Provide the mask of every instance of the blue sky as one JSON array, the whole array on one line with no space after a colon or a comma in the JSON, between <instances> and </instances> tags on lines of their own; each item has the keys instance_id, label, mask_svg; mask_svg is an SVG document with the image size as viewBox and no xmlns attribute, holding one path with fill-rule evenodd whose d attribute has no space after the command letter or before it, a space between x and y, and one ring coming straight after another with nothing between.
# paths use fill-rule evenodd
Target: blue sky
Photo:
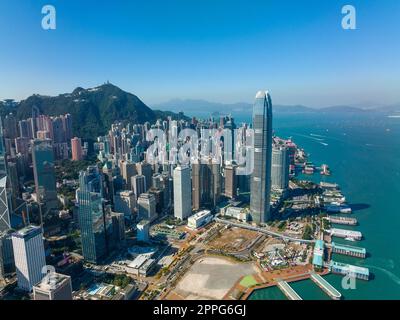
<instances>
[{"instance_id":1,"label":"blue sky","mask_svg":"<svg viewBox=\"0 0 400 320\"><path fill-rule=\"evenodd\" d=\"M79 1L75 0L53 1L5 0L0 2L0 99L9 98L23 99L34 93L53 95L72 91L76 86L92 87L109 81L137 95L149 105L175 98L188 98L224 102L252 101L256 91L260 89L269 89L276 104L303 104L315 107L343 104L388 104L400 102L400 0L306 0L302 1L266 0L261 1L241 0L187 0ZM45 32L41 27L41 7L52 3L57 9L57 30ZM341 25L341 7L346 4L353 4L357 10L357 30L342 30Z\"/></svg>"}]
</instances>

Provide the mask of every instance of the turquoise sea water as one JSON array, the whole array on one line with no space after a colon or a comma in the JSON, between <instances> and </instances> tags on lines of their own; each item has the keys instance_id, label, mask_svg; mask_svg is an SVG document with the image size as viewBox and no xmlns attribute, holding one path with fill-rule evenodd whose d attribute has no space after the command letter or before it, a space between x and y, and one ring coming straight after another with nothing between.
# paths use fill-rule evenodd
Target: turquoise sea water
<instances>
[{"instance_id":1,"label":"turquoise sea water","mask_svg":"<svg viewBox=\"0 0 400 320\"><path fill-rule=\"evenodd\" d=\"M286 138L290 137L310 155L310 160L319 165L325 163L329 165L333 173L331 177L323 178L318 174L304 177L317 182L324 180L338 183L347 199L353 207L353 216L359 220L359 226L346 228L362 231L364 238L361 242L349 242L334 238L336 242L365 247L369 255L367 259L360 259L334 254L333 260L368 267L374 278L368 282L357 280L355 290L344 290L341 285L342 277L337 275L329 275L324 278L340 291L345 299L400 299L400 208L399 204L400 196L400 118L388 118L382 115L370 114L351 114L339 115L317 114L274 114L273 124L276 134ZM326 294L319 289L310 281L302 281L292 285L304 299L327 299ZM257 290L249 299L285 299L277 287ZM236 123L251 121L251 116L233 114ZM199 114L194 116L204 117L209 114Z\"/></svg>"},{"instance_id":2,"label":"turquoise sea water","mask_svg":"<svg viewBox=\"0 0 400 320\"><path fill-rule=\"evenodd\" d=\"M325 180L338 183L347 199L354 209L353 216L358 219L359 225L353 228L362 232L364 236L363 241L347 243L366 248L370 256L366 259L358 259L334 254L333 260L368 267L374 278L368 282L357 280L355 290L344 290L341 285L342 277L335 275L329 275L325 278L341 292L345 299L400 299L400 208L399 204L400 196L400 118L388 118L381 115L333 115L301 115L275 115L274 120L274 130L280 137L290 137L310 155L310 160L319 165L325 163L329 165L333 174ZM304 299L326 299L326 294L310 281L302 281L292 285ZM267 288L255 292L249 299L282 299L278 288ZM311 177L306 178L319 182L322 178L318 173ZM333 239L337 242L348 242L344 240ZM237 119L243 121L249 119Z\"/></svg>"}]
</instances>

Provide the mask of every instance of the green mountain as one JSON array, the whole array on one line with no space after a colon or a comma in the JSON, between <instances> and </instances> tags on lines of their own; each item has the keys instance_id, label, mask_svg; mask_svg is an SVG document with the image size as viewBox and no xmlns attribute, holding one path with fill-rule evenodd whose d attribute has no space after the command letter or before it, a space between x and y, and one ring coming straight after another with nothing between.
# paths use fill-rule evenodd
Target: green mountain
<instances>
[{"instance_id":1,"label":"green mountain","mask_svg":"<svg viewBox=\"0 0 400 320\"><path fill-rule=\"evenodd\" d=\"M18 119L23 119L31 117L33 106L37 107L41 111L39 113L54 116L67 113L72 114L73 124L73 131L74 135L87 139L94 140L97 136L106 134L114 121L122 121L138 123L143 123L147 121L151 123L155 122L156 118L164 114L155 112L147 106L136 96L130 93L126 92L111 84L108 83L97 87L85 89L78 87L71 93L61 94L57 96L44 96L35 94L20 102L13 109ZM10 112L10 108L5 108L4 104L0 107L2 114Z\"/></svg>"}]
</instances>

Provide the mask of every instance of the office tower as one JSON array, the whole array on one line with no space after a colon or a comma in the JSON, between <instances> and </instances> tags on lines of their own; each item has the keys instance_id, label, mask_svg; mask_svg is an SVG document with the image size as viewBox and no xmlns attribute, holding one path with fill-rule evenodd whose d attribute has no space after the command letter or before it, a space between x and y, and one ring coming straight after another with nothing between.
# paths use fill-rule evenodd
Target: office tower
<instances>
[{"instance_id":1,"label":"office tower","mask_svg":"<svg viewBox=\"0 0 400 320\"><path fill-rule=\"evenodd\" d=\"M253 222L258 223L263 223L271 219L270 204L271 178L272 137L272 105L270 96L267 92L259 91L256 96L253 112L254 147L254 166L251 181L251 190L250 209Z\"/></svg>"},{"instance_id":2,"label":"office tower","mask_svg":"<svg viewBox=\"0 0 400 320\"><path fill-rule=\"evenodd\" d=\"M64 129L62 120L60 117L56 117L51 119L52 121L52 137L54 144L62 143L66 142Z\"/></svg>"},{"instance_id":3,"label":"office tower","mask_svg":"<svg viewBox=\"0 0 400 320\"><path fill-rule=\"evenodd\" d=\"M7 188L6 183L7 185L7 176L4 176L4 177L0 179L0 232L4 232L9 230L11 228L10 215L9 207L8 205Z\"/></svg>"},{"instance_id":4,"label":"office tower","mask_svg":"<svg viewBox=\"0 0 400 320\"><path fill-rule=\"evenodd\" d=\"M174 170L173 175L174 201L174 216L179 219L183 220L190 216L192 212L192 206L191 202L192 198L191 189L191 169L187 166L179 166Z\"/></svg>"},{"instance_id":5,"label":"office tower","mask_svg":"<svg viewBox=\"0 0 400 320\"><path fill-rule=\"evenodd\" d=\"M18 137L17 122L15 116L11 113L4 118L3 124L4 134L4 138L13 140Z\"/></svg>"},{"instance_id":6,"label":"office tower","mask_svg":"<svg viewBox=\"0 0 400 320\"><path fill-rule=\"evenodd\" d=\"M42 279L42 281L37 284L33 287L33 294L34 300L72 300L72 288L71 277L66 275L60 274L55 272L49 274Z\"/></svg>"},{"instance_id":7,"label":"office tower","mask_svg":"<svg viewBox=\"0 0 400 320\"><path fill-rule=\"evenodd\" d=\"M212 163L211 161L208 163L192 163L192 206L194 210L198 210L201 208L206 207L212 209L215 207L219 200L221 195L222 183L221 178L220 165L216 163Z\"/></svg>"},{"instance_id":8,"label":"office tower","mask_svg":"<svg viewBox=\"0 0 400 320\"><path fill-rule=\"evenodd\" d=\"M272 154L272 161L271 178L272 188L284 190L288 188L289 180L289 154L287 148L283 146L273 147Z\"/></svg>"},{"instance_id":9,"label":"office tower","mask_svg":"<svg viewBox=\"0 0 400 320\"><path fill-rule=\"evenodd\" d=\"M135 194L137 199L142 193L146 192L146 177L142 175L137 175L131 178L133 190Z\"/></svg>"},{"instance_id":10,"label":"office tower","mask_svg":"<svg viewBox=\"0 0 400 320\"><path fill-rule=\"evenodd\" d=\"M152 182L152 168L150 164L143 161L143 162L138 163L136 164L137 168L137 171L138 175L141 175L145 176L145 191L149 190L151 186Z\"/></svg>"},{"instance_id":11,"label":"office tower","mask_svg":"<svg viewBox=\"0 0 400 320\"><path fill-rule=\"evenodd\" d=\"M0 279L4 278L6 276L15 272L15 266L13 250L12 241L12 232L13 232L10 228L10 230L2 232L0 230Z\"/></svg>"},{"instance_id":12,"label":"office tower","mask_svg":"<svg viewBox=\"0 0 400 320\"><path fill-rule=\"evenodd\" d=\"M52 209L56 209L58 206L56 187L56 183L54 167L54 155L51 140L47 139L45 140L35 139L32 143L32 152L33 166L35 186L38 202L44 204L46 209L45 216L48 211Z\"/></svg>"},{"instance_id":13,"label":"office tower","mask_svg":"<svg viewBox=\"0 0 400 320\"><path fill-rule=\"evenodd\" d=\"M151 187L148 192L149 193L153 195L154 195L156 206L156 212L159 216L160 215L163 213L164 209L164 194L163 190Z\"/></svg>"},{"instance_id":14,"label":"office tower","mask_svg":"<svg viewBox=\"0 0 400 320\"><path fill-rule=\"evenodd\" d=\"M21 138L25 138L32 139L33 137L31 121L31 119L26 119L28 120L22 120L18 122L19 135Z\"/></svg>"},{"instance_id":15,"label":"office tower","mask_svg":"<svg viewBox=\"0 0 400 320\"><path fill-rule=\"evenodd\" d=\"M152 186L153 188L162 189L162 175L158 173L155 173L152 177Z\"/></svg>"},{"instance_id":16,"label":"office tower","mask_svg":"<svg viewBox=\"0 0 400 320\"><path fill-rule=\"evenodd\" d=\"M111 212L111 216L113 232L112 243L113 243L115 248L117 248L121 247L122 243L125 239L125 226L124 215L123 213L115 212Z\"/></svg>"},{"instance_id":17,"label":"office tower","mask_svg":"<svg viewBox=\"0 0 400 320\"><path fill-rule=\"evenodd\" d=\"M114 197L114 209L116 212L120 212L124 214L125 218L129 219L133 219L133 218L135 214L136 201L136 197L134 192L130 190L124 190L126 191L121 191L116 193Z\"/></svg>"},{"instance_id":18,"label":"office tower","mask_svg":"<svg viewBox=\"0 0 400 320\"><path fill-rule=\"evenodd\" d=\"M30 139L31 138L23 137L19 137L15 139L15 143L16 151L17 154L20 153L23 155L27 155L29 151Z\"/></svg>"},{"instance_id":19,"label":"office tower","mask_svg":"<svg viewBox=\"0 0 400 320\"><path fill-rule=\"evenodd\" d=\"M131 183L131 178L137 174L136 165L136 164L131 162L125 161L121 161L120 166L121 170L121 174L124 182L125 188L126 189L130 189L132 188Z\"/></svg>"},{"instance_id":20,"label":"office tower","mask_svg":"<svg viewBox=\"0 0 400 320\"><path fill-rule=\"evenodd\" d=\"M42 228L30 225L12 234L12 240L15 262L17 276L18 288L25 291L31 291L33 286L44 278L43 268L46 264L45 256L45 252L42 233Z\"/></svg>"},{"instance_id":21,"label":"office tower","mask_svg":"<svg viewBox=\"0 0 400 320\"><path fill-rule=\"evenodd\" d=\"M72 117L70 114L60 115L62 121L64 134L65 134L65 141L69 141L72 137Z\"/></svg>"},{"instance_id":22,"label":"office tower","mask_svg":"<svg viewBox=\"0 0 400 320\"><path fill-rule=\"evenodd\" d=\"M82 247L83 255L86 261L96 264L108 255L108 247L107 238L112 231L112 226L110 217L105 212L103 205L103 178L97 166L89 166L86 171L81 171L79 175L79 188L76 193L77 195L77 202L79 209L79 223L81 231Z\"/></svg>"},{"instance_id":23,"label":"office tower","mask_svg":"<svg viewBox=\"0 0 400 320\"><path fill-rule=\"evenodd\" d=\"M71 144L72 160L74 161L78 161L83 159L82 147L81 140L80 138L74 137L75 138L71 139Z\"/></svg>"},{"instance_id":24,"label":"office tower","mask_svg":"<svg viewBox=\"0 0 400 320\"><path fill-rule=\"evenodd\" d=\"M141 219L149 220L151 223L157 217L156 212L156 200L153 194L149 193L142 193L139 197L137 202L138 204L138 220L143 220Z\"/></svg>"},{"instance_id":25,"label":"office tower","mask_svg":"<svg viewBox=\"0 0 400 320\"><path fill-rule=\"evenodd\" d=\"M0 117L0 178L1 178L7 175L7 169L6 165L7 159L6 152L4 144L4 139L2 121Z\"/></svg>"},{"instance_id":26,"label":"office tower","mask_svg":"<svg viewBox=\"0 0 400 320\"><path fill-rule=\"evenodd\" d=\"M226 196L233 199L236 198L237 194L237 183L236 166L234 165L227 165L224 170L225 186L225 196Z\"/></svg>"},{"instance_id":27,"label":"office tower","mask_svg":"<svg viewBox=\"0 0 400 320\"><path fill-rule=\"evenodd\" d=\"M15 162L8 162L7 166L8 172L8 181L7 188L11 190L11 193L13 200L20 197L21 195L19 181L18 174L18 170L17 163Z\"/></svg>"},{"instance_id":28,"label":"office tower","mask_svg":"<svg viewBox=\"0 0 400 320\"><path fill-rule=\"evenodd\" d=\"M144 242L148 242L150 238L149 232L150 228L150 224L149 221L145 220L141 220L137 225L137 240L140 241Z\"/></svg>"}]
</instances>

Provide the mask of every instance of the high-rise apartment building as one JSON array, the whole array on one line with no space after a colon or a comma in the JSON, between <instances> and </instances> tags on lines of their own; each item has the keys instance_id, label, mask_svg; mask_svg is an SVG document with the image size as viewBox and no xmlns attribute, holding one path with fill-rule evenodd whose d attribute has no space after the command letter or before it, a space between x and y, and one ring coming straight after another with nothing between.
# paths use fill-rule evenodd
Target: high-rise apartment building
<instances>
[{"instance_id":1,"label":"high-rise apartment building","mask_svg":"<svg viewBox=\"0 0 400 320\"><path fill-rule=\"evenodd\" d=\"M272 161L271 178L272 188L284 190L288 188L289 182L289 154L287 148L283 146L275 146L272 151Z\"/></svg>"}]
</instances>

